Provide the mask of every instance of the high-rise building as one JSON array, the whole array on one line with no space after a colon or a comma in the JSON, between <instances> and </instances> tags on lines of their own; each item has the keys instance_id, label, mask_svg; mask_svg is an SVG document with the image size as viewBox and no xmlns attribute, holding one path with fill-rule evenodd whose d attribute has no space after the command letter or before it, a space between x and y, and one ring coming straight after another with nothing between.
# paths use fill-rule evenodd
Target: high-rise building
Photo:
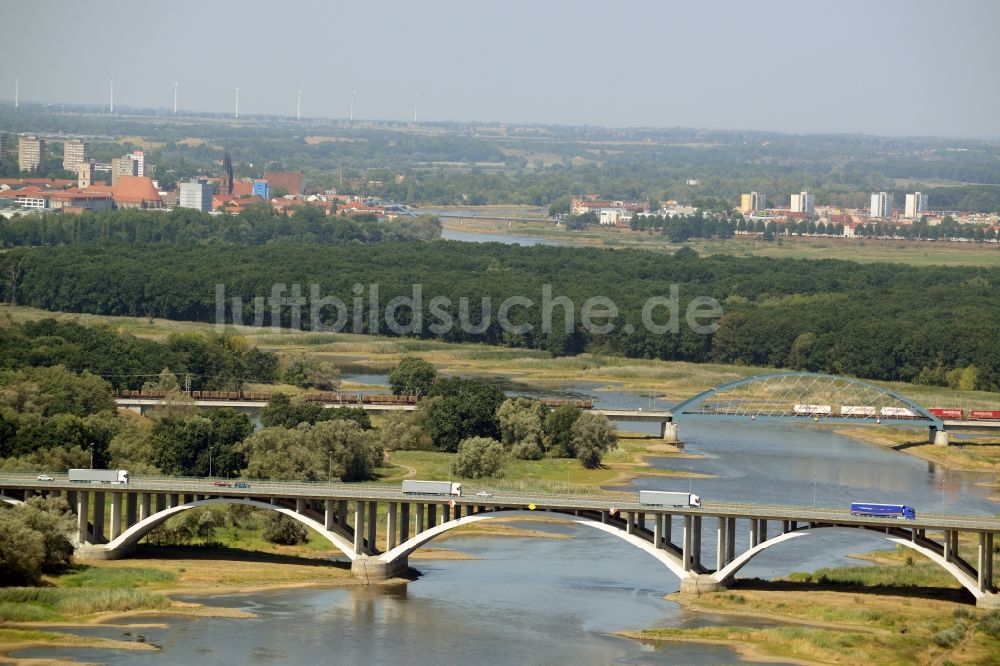
<instances>
[{"instance_id":1,"label":"high-rise building","mask_svg":"<svg viewBox=\"0 0 1000 666\"><path fill-rule=\"evenodd\" d=\"M764 193L752 192L748 194L742 194L741 199L741 211L745 214L765 210L766 208Z\"/></svg>"},{"instance_id":2,"label":"high-rise building","mask_svg":"<svg viewBox=\"0 0 1000 666\"><path fill-rule=\"evenodd\" d=\"M111 168L112 186L116 185L121 176L137 176L137 166L135 160L127 156L125 157L112 159Z\"/></svg>"},{"instance_id":3,"label":"high-rise building","mask_svg":"<svg viewBox=\"0 0 1000 666\"><path fill-rule=\"evenodd\" d=\"M806 191L804 191L797 194L792 194L791 198L790 211L798 213L813 214L814 210L814 195L810 194Z\"/></svg>"},{"instance_id":4,"label":"high-rise building","mask_svg":"<svg viewBox=\"0 0 1000 666\"><path fill-rule=\"evenodd\" d=\"M95 167L95 163L92 161L86 161L79 166L78 171L78 188L83 189L89 188L94 183Z\"/></svg>"},{"instance_id":5,"label":"high-rise building","mask_svg":"<svg viewBox=\"0 0 1000 666\"><path fill-rule=\"evenodd\" d=\"M131 159L136 163L135 175L142 177L147 176L146 163L145 161L146 157L144 151L139 148L126 156Z\"/></svg>"},{"instance_id":6,"label":"high-rise building","mask_svg":"<svg viewBox=\"0 0 1000 666\"><path fill-rule=\"evenodd\" d=\"M6 134L0 133L0 168L6 163L8 150L8 139Z\"/></svg>"},{"instance_id":7,"label":"high-rise building","mask_svg":"<svg viewBox=\"0 0 1000 666\"><path fill-rule=\"evenodd\" d=\"M919 219L928 209L928 195L918 192L905 194L904 218Z\"/></svg>"},{"instance_id":8,"label":"high-rise building","mask_svg":"<svg viewBox=\"0 0 1000 666\"><path fill-rule=\"evenodd\" d=\"M44 163L45 141L34 136L21 136L19 140L18 154L19 160L19 170L23 172L37 170L44 173Z\"/></svg>"},{"instance_id":9,"label":"high-rise building","mask_svg":"<svg viewBox=\"0 0 1000 666\"><path fill-rule=\"evenodd\" d=\"M183 182L179 184L179 207L196 209L205 212L211 211L212 205L212 187L206 182L202 180L193 179L189 182Z\"/></svg>"},{"instance_id":10,"label":"high-rise building","mask_svg":"<svg viewBox=\"0 0 1000 666\"><path fill-rule=\"evenodd\" d=\"M63 169L72 172L78 172L79 168L87 160L87 144L80 140L66 140L64 144Z\"/></svg>"},{"instance_id":11,"label":"high-rise building","mask_svg":"<svg viewBox=\"0 0 1000 666\"><path fill-rule=\"evenodd\" d=\"M870 214L870 218L891 218L893 211L893 193L883 192L871 193Z\"/></svg>"}]
</instances>

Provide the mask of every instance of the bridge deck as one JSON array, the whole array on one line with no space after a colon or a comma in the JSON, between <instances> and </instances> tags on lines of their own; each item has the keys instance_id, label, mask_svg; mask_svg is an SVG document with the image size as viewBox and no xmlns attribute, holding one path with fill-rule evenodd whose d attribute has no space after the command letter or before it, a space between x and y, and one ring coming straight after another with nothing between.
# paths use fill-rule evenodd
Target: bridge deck
<instances>
[{"instance_id":1,"label":"bridge deck","mask_svg":"<svg viewBox=\"0 0 1000 666\"><path fill-rule=\"evenodd\" d=\"M3 489L31 489L117 493L184 493L225 497L331 499L372 501L446 503L452 498L457 505L525 509L534 504L537 510L586 511L607 511L612 508L635 512L746 518L781 521L813 522L854 526L914 527L924 529L953 529L1000 533L1000 519L986 515L982 516L927 514L918 511L916 520L854 516L845 508L715 502L704 498L702 508L644 505L634 501L635 494L616 493L584 495L532 494L498 491L486 497L469 492L459 498L440 495L403 494L397 486L363 484L248 481L251 487L218 486L214 483L234 483L234 480L133 478L127 485L70 482L59 474L54 481L39 481L30 475L0 474L0 495Z\"/></svg>"}]
</instances>

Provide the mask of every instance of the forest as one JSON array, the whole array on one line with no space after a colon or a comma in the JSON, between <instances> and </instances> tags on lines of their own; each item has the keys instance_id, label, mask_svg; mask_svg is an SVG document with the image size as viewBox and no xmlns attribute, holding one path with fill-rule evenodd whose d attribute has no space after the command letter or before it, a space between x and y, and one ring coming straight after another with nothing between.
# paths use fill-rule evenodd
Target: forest
<instances>
[{"instance_id":1,"label":"forest","mask_svg":"<svg viewBox=\"0 0 1000 666\"><path fill-rule=\"evenodd\" d=\"M369 214L353 216L337 215L328 216L319 208L308 206L294 207L290 216L264 204L248 208L239 215L212 215L192 209L176 208L170 211L120 210L74 215L56 214L17 216L0 224L0 247L65 245L83 243L117 244L176 243L261 245L274 241L327 244L350 242L368 243L385 241L430 240L441 237L441 224L436 218L424 216L379 221Z\"/></svg>"},{"instance_id":2,"label":"forest","mask_svg":"<svg viewBox=\"0 0 1000 666\"><path fill-rule=\"evenodd\" d=\"M997 269L936 267L720 256L700 257L688 248L669 256L634 250L515 246L438 241L430 243L347 244L320 246L274 242L264 246L228 246L224 253L206 245L91 245L11 250L0 256L1 299L48 310L217 322L217 292L224 291L225 322L232 323L237 298L241 323L387 334L402 334L548 350L554 354L601 352L630 357L743 364L830 372L873 379L945 383L950 373L963 370L974 388L1000 391L1000 351L995 342L1000 326L1000 273ZM676 304L656 309L654 321L664 323L674 306L681 319L696 297L718 300L723 314L711 320L718 330L700 333L683 324L667 332L656 332L643 323L643 310L652 298L669 299L676 285ZM598 296L608 298L618 310L607 329L581 326L584 302ZM510 309L510 326L502 327L497 306L510 297L530 298L532 305ZM421 292L416 309L397 299L392 328L381 311L396 298L414 298L416 284ZM542 330L546 288L550 299L568 298L551 307L552 330Z\"/></svg>"}]
</instances>

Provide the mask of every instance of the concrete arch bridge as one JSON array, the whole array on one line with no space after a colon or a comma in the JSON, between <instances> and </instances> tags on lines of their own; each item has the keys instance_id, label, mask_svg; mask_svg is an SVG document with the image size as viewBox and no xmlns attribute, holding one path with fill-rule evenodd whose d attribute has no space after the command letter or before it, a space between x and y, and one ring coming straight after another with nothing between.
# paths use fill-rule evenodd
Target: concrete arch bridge
<instances>
[{"instance_id":1,"label":"concrete arch bridge","mask_svg":"<svg viewBox=\"0 0 1000 666\"><path fill-rule=\"evenodd\" d=\"M278 511L315 531L351 562L354 573L365 581L383 580L407 570L409 555L435 538L455 528L499 518L542 515L599 530L618 537L654 557L679 580L684 593L722 589L758 554L792 540L823 533L850 540L873 534L924 555L954 577L984 607L1000 607L993 575L993 547L1000 520L989 517L919 515L916 520L852 516L848 511L796 506L716 504L699 508L641 505L622 495L585 496L504 494L455 497L403 494L396 488L254 481L246 487L237 488L209 480L148 480L118 486L72 483L61 478L48 482L15 475L0 476L0 495L8 502L19 502L34 494L66 496L77 518L76 539L79 557L109 559L128 557L145 535L173 516L196 508L240 504Z\"/></svg>"}]
</instances>

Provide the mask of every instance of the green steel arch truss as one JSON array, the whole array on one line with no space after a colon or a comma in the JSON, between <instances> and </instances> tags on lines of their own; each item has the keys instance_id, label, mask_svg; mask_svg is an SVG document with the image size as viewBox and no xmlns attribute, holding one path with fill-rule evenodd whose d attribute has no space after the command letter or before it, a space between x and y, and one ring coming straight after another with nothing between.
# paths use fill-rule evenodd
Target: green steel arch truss
<instances>
[{"instance_id":1,"label":"green steel arch truss","mask_svg":"<svg viewBox=\"0 0 1000 666\"><path fill-rule=\"evenodd\" d=\"M680 422L697 420L764 421L869 425L921 426L943 430L945 426L940 419L918 404L894 391L852 378L834 375L802 372L780 372L748 377L707 390L676 405L673 409L673 421Z\"/></svg>"}]
</instances>

